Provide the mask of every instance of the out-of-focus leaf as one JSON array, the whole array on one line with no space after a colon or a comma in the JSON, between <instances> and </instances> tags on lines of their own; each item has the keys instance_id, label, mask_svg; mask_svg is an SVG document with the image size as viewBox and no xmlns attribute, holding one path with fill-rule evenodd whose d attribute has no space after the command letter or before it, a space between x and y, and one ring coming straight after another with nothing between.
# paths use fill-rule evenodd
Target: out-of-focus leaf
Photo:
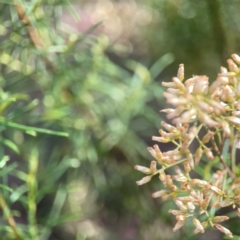
<instances>
[{"instance_id":1,"label":"out-of-focus leaf","mask_svg":"<svg viewBox=\"0 0 240 240\"><path fill-rule=\"evenodd\" d=\"M20 152L18 146L13 142L11 140L0 138L0 142L2 143L13 151L18 154L20 154Z\"/></svg>"}]
</instances>

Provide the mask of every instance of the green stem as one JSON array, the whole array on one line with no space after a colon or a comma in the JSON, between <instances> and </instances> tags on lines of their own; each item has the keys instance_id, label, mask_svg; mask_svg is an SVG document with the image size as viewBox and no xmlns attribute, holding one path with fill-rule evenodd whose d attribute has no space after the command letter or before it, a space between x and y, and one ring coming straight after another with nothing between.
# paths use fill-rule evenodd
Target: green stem
<instances>
[{"instance_id":1,"label":"green stem","mask_svg":"<svg viewBox=\"0 0 240 240\"><path fill-rule=\"evenodd\" d=\"M20 130L22 130L26 132L35 132L47 134L59 136L68 137L69 135L68 133L64 132L54 131L46 129L40 128L31 127L15 123L6 121L6 120L1 118L0 121L1 124L8 127L14 128Z\"/></svg>"},{"instance_id":2,"label":"green stem","mask_svg":"<svg viewBox=\"0 0 240 240\"><path fill-rule=\"evenodd\" d=\"M14 219L11 214L10 210L7 205L2 195L0 193L0 207L3 211L4 215L8 222L8 223L12 230L14 235L15 235L16 240L23 240L23 239L20 235L17 229L16 223Z\"/></svg>"}]
</instances>

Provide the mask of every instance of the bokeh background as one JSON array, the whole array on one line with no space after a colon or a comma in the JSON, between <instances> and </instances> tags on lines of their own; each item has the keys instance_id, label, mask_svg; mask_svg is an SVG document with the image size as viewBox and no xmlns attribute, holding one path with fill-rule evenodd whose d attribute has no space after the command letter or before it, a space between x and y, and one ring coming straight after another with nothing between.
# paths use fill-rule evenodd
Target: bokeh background
<instances>
[{"instance_id":1,"label":"bokeh background","mask_svg":"<svg viewBox=\"0 0 240 240\"><path fill-rule=\"evenodd\" d=\"M168 208L174 208L174 204L170 201L162 203L159 199L151 199L151 193L160 189L161 185L157 178L145 185L139 187L134 183L144 175L134 170L134 164L148 166L152 158L148 153L147 146L152 146L151 136L157 134L164 116L158 111L165 106L161 82L170 80L177 72L179 63L185 63L186 78L195 75L207 75L214 81L221 66L226 66L226 60L233 53L240 53L240 1L236 0L147 0L98 0L86 1L48 0L30 1L24 0L19 3L12 1L0 1L0 64L1 104L14 94L27 94L31 100L12 101L9 108L0 111L2 116L16 123L70 133L68 138L37 133L1 126L1 139L9 139L2 142L1 156L10 155L10 160L1 168L1 190L24 239L59 240L156 240L185 239L225 239L220 233L211 230L202 235L193 236L191 227L187 226L176 233L171 232L176 220L168 212ZM1 231L4 240L15 239L1 214ZM228 226L234 234L240 234L234 221ZM37 42L33 42L33 36L29 32L38 31ZM19 16L19 5L25 10L25 14ZM24 22L25 16L29 17L29 22ZM12 191L2 187L7 184ZM160 145L163 150L170 146Z\"/></svg>"}]
</instances>

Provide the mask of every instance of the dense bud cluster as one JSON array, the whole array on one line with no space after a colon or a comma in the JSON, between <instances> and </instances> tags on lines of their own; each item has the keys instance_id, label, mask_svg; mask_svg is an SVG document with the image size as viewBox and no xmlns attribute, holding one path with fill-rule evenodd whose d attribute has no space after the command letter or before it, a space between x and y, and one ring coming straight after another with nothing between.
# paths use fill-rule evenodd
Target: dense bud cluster
<instances>
[{"instance_id":1,"label":"dense bud cluster","mask_svg":"<svg viewBox=\"0 0 240 240\"><path fill-rule=\"evenodd\" d=\"M166 113L166 117L172 121L172 125L162 121L161 124L163 128L159 130L160 136L153 136L152 140L162 143L173 143L175 148L167 152L162 152L157 144L147 149L156 161L152 161L149 168L135 165L135 169L148 175L136 183L139 185L145 184L150 181L154 175L159 175L159 178L165 188L152 194L152 198L161 198L162 200L173 199L178 209L174 210L170 209L169 212L175 215L177 222L172 231L176 231L186 224L187 219L190 219L195 227L194 233L203 233L208 226L217 229L230 237L234 237L228 229L217 223L228 220L228 216L214 216L214 214L220 207L232 206L240 217L240 178L236 163L236 148L240 148L240 67L240 58L237 54L233 54L231 59L227 60L229 72L226 68L221 67L217 79L209 87L209 80L207 76L195 76L184 81L184 65L180 64L177 76L172 79L172 82L163 82L162 85L168 88L164 95L167 101L173 108L164 109L160 111ZM207 166L207 160L214 161L214 168L209 164L210 177L203 175L201 179L193 178L195 166L199 164L200 168L203 160ZM190 146L194 140L197 140L198 145L194 150L190 151ZM168 168L175 167L176 176L168 174ZM205 131L205 135L199 134L200 132Z\"/></svg>"}]
</instances>

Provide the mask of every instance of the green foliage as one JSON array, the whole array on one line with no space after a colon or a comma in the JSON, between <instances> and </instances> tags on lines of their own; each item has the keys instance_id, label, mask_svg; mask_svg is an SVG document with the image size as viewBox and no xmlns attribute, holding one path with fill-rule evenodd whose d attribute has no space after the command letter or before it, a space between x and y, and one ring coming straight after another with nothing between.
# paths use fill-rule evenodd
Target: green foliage
<instances>
[{"instance_id":1,"label":"green foliage","mask_svg":"<svg viewBox=\"0 0 240 240\"><path fill-rule=\"evenodd\" d=\"M165 54L149 71L143 64L127 59L121 67L111 61L106 54L110 39L104 35L88 35L102 23L98 23L86 32L74 34L68 32L61 21L62 13L66 8L77 15L68 2L57 1L31 1L1 2L0 24L1 43L0 48L1 88L0 123L1 127L0 196L0 207L3 211L0 232L3 240L18 239L35 239L48 240L53 235L63 235L65 239L101 239L112 238L114 231L101 228L92 218L100 219L101 213L100 206L104 206L104 217L109 224L120 212L126 220L130 211L147 218L144 214L145 210L139 211L135 201L137 190L131 170L136 161L146 156L144 138L149 130L156 127L157 112L146 105L149 102L162 100L162 88L151 80L173 61L172 55ZM75 226L73 230L69 229L71 225Z\"/></svg>"}]
</instances>

